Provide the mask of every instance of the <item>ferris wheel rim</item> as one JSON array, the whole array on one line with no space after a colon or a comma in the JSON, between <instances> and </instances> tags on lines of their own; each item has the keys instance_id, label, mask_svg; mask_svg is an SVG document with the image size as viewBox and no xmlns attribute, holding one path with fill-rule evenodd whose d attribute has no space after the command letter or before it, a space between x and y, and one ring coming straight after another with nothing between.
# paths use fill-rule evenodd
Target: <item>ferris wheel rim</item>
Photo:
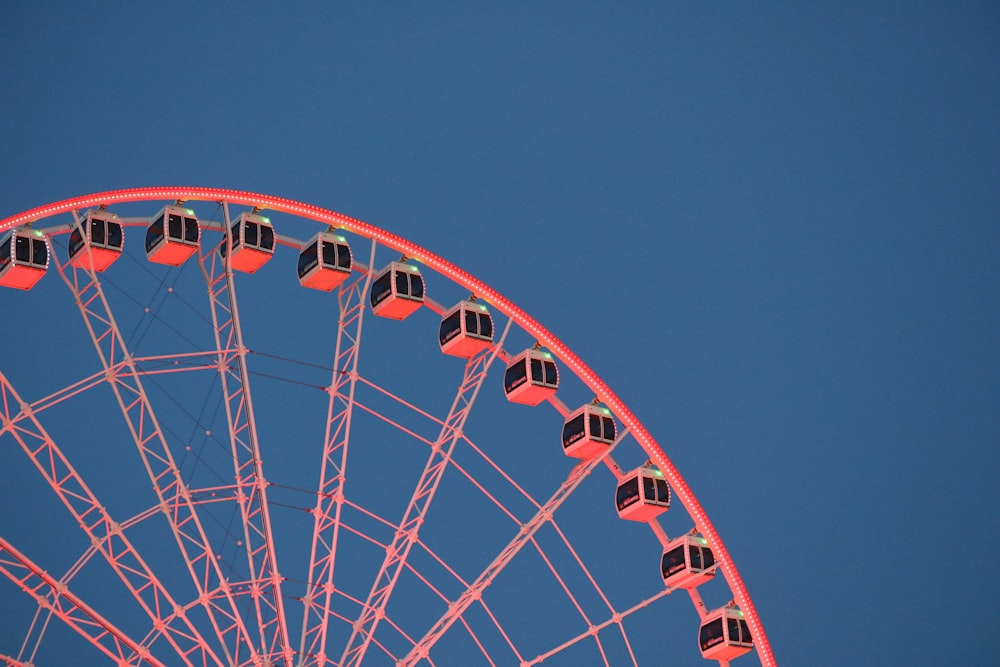
<instances>
[{"instance_id":1,"label":"ferris wheel rim","mask_svg":"<svg viewBox=\"0 0 1000 667\"><path fill-rule=\"evenodd\" d=\"M328 209L289 198L236 189L195 186L159 186L110 190L70 198L33 208L0 220L0 233L50 217L87 208L135 202L172 200L185 201L225 202L284 213L341 228L397 251L409 258L420 262L481 298L515 322L568 367L614 413L660 470L700 532L715 552L717 561L738 606L745 616L754 639L754 647L763 666L772 667L777 664L769 641L747 587L713 523L687 483L657 441L617 394L567 345L530 315L501 293L450 261L405 238L353 217Z\"/></svg>"}]
</instances>

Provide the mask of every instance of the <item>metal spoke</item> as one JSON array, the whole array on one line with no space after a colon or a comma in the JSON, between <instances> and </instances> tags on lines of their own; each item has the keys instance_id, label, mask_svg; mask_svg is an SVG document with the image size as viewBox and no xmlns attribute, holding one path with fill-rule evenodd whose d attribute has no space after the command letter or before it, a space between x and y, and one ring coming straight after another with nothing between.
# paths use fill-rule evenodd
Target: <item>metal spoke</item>
<instances>
[{"instance_id":1,"label":"metal spoke","mask_svg":"<svg viewBox=\"0 0 1000 667\"><path fill-rule=\"evenodd\" d=\"M357 370L366 296L370 288L377 245L373 241L367 269L358 277L342 284L338 291L340 313L332 375L328 390L329 396L323 454L316 505L313 511L314 520L306 594L303 599L304 611L299 665L325 665L328 661L326 644L334 584L334 572L344 498L344 486L356 387L358 378Z\"/></svg>"},{"instance_id":2,"label":"metal spoke","mask_svg":"<svg viewBox=\"0 0 1000 667\"><path fill-rule=\"evenodd\" d=\"M464 612L473 603L480 600L483 592L544 524L551 519L554 513L579 485L603 460L603 455L579 463L571 470L568 476L546 503L540 508L528 523L522 525L518 533L460 596L450 604L447 612L439 618L404 658L400 659L399 666L404 667L416 664L420 660L428 658L429 651L440 638ZM626 428L607 451L610 452L627 434Z\"/></svg>"},{"instance_id":3,"label":"metal spoke","mask_svg":"<svg viewBox=\"0 0 1000 667\"><path fill-rule=\"evenodd\" d=\"M232 594L210 543L173 457L150 400L144 388L133 356L128 350L96 273L90 268L66 267L54 255L53 260L62 279L73 295L106 375L107 381L115 396L158 499L160 508L169 523L183 560L198 591L200 600L209 617L214 631L221 641L226 662L240 662L240 646L245 646L252 656L256 656ZM74 210L73 214L78 228L80 221ZM231 646L226 638L231 634L234 639ZM214 591L221 591L221 595L209 595Z\"/></svg>"},{"instance_id":4,"label":"metal spoke","mask_svg":"<svg viewBox=\"0 0 1000 667\"><path fill-rule=\"evenodd\" d=\"M623 611L614 614L609 618L602 622L593 626L584 632L541 654L529 661L523 663L524 667L538 664L580 642L595 636L602 630L615 624L620 626L623 620L634 613L646 607L672 592L672 589L665 589Z\"/></svg>"},{"instance_id":5,"label":"metal spoke","mask_svg":"<svg viewBox=\"0 0 1000 667\"><path fill-rule=\"evenodd\" d=\"M265 662L280 656L287 667L292 667L293 652L290 646L281 593L281 583L272 531L260 450L247 368L247 351L244 342L230 261L233 253L228 204L223 201L224 225L222 244L226 245L227 251L224 262L215 246L199 256L199 265L207 283L215 339L218 352L218 364L228 424L238 503L242 517L243 537L250 577L249 586L256 615L261 653Z\"/></svg>"},{"instance_id":6,"label":"metal spoke","mask_svg":"<svg viewBox=\"0 0 1000 667\"><path fill-rule=\"evenodd\" d=\"M460 439L469 414L490 367L497 357L513 323L509 319L500 340L493 346L470 359L466 365L462 381L416 486L392 542L386 551L386 555L339 662L344 667L354 667L361 664L370 642L382 618L402 568L406 564L411 548L418 538L420 528L456 445Z\"/></svg>"}]
</instances>

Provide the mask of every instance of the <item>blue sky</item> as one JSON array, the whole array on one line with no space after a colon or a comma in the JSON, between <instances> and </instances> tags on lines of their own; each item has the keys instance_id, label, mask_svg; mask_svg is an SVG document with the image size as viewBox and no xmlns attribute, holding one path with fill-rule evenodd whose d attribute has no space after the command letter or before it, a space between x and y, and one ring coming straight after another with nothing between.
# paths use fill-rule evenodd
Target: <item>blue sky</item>
<instances>
[{"instance_id":1,"label":"blue sky","mask_svg":"<svg viewBox=\"0 0 1000 667\"><path fill-rule=\"evenodd\" d=\"M146 185L206 185L267 192L330 208L397 232L473 272L546 324L604 378L659 440L712 516L747 581L781 664L976 664L991 657L989 611L1000 590L990 569L1000 550L997 447L1000 443L1000 91L1000 10L986 2L861 3L686 6L676 3L386 3L377 7L334 3L123 3L9 2L0 7L0 80L3 84L0 217L81 193ZM32 331L16 321L26 295L3 293L5 366ZM692 651L667 646L663 653L687 662Z\"/></svg>"}]
</instances>

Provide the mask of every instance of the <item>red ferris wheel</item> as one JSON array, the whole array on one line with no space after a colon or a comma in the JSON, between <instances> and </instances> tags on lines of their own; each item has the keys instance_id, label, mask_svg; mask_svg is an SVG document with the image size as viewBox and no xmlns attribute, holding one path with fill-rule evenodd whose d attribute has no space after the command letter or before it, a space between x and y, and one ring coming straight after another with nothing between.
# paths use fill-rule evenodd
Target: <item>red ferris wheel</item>
<instances>
[{"instance_id":1,"label":"red ferris wheel","mask_svg":"<svg viewBox=\"0 0 1000 667\"><path fill-rule=\"evenodd\" d=\"M748 653L767 666L777 664L749 592L713 523L660 445L604 381L551 332L488 284L417 244L360 220L298 201L245 191L192 187L115 190L57 202L0 220L0 286L12 287L1 297L10 338L0 364L0 464L11 480L0 510L0 655L10 666L65 662L67 654L117 665L431 665L644 664L661 655L702 657L723 664ZM669 642L661 618L686 639Z\"/></svg>"}]
</instances>

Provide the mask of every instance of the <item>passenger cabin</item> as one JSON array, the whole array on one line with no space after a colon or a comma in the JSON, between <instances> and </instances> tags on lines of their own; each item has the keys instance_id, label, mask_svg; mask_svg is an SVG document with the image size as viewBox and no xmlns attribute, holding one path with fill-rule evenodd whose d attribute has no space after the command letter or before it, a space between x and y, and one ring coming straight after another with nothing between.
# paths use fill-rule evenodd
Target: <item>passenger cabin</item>
<instances>
[{"instance_id":1,"label":"passenger cabin","mask_svg":"<svg viewBox=\"0 0 1000 667\"><path fill-rule=\"evenodd\" d=\"M485 305L471 301L461 301L444 314L439 327L439 344L443 353L469 359L479 352L490 347L493 341L494 328L492 318Z\"/></svg>"},{"instance_id":2,"label":"passenger cabin","mask_svg":"<svg viewBox=\"0 0 1000 667\"><path fill-rule=\"evenodd\" d=\"M649 466L642 466L622 477L618 484L616 494L616 507L619 518L637 521L647 521L668 510L670 503L670 491L661 471Z\"/></svg>"},{"instance_id":3,"label":"passenger cabin","mask_svg":"<svg viewBox=\"0 0 1000 667\"><path fill-rule=\"evenodd\" d=\"M562 431L562 442L564 453L568 456L579 458L590 458L604 452L615 439L617 434L615 422L609 409L600 405L588 404L579 408L569 415L564 424Z\"/></svg>"},{"instance_id":4,"label":"passenger cabin","mask_svg":"<svg viewBox=\"0 0 1000 667\"><path fill-rule=\"evenodd\" d=\"M711 612L702 620L699 636L699 644L702 656L707 659L716 660L731 660L748 652L754 647L748 626L741 610L727 606Z\"/></svg>"},{"instance_id":5,"label":"passenger cabin","mask_svg":"<svg viewBox=\"0 0 1000 667\"><path fill-rule=\"evenodd\" d=\"M392 319L403 320L417 310L424 302L424 282L417 266L403 262L392 262L383 269L372 282L370 294L370 304L375 315Z\"/></svg>"},{"instance_id":6,"label":"passenger cabin","mask_svg":"<svg viewBox=\"0 0 1000 667\"><path fill-rule=\"evenodd\" d=\"M175 206L167 206L155 217L147 229L145 240L145 248L148 259L153 262L173 266L180 266L198 250L200 231L198 221L192 210Z\"/></svg>"},{"instance_id":7,"label":"passenger cabin","mask_svg":"<svg viewBox=\"0 0 1000 667\"><path fill-rule=\"evenodd\" d=\"M116 215L102 211L92 211L71 232L68 247L70 265L79 268L91 269L98 272L103 272L121 256L123 245L123 231Z\"/></svg>"},{"instance_id":8,"label":"passenger cabin","mask_svg":"<svg viewBox=\"0 0 1000 667\"><path fill-rule=\"evenodd\" d=\"M532 406L537 405L556 392L558 385L558 370L550 352L535 348L529 348L517 355L508 363L504 378L504 390L508 401Z\"/></svg>"},{"instance_id":9,"label":"passenger cabin","mask_svg":"<svg viewBox=\"0 0 1000 667\"><path fill-rule=\"evenodd\" d=\"M661 559L661 575L665 585L672 588L692 589L713 578L716 572L714 555L705 538L692 534L688 534L672 541L665 546Z\"/></svg>"},{"instance_id":10,"label":"passenger cabin","mask_svg":"<svg viewBox=\"0 0 1000 667\"><path fill-rule=\"evenodd\" d=\"M329 292L336 288L352 274L352 254L345 237L328 232L320 232L300 250L298 262L298 280L303 287Z\"/></svg>"},{"instance_id":11,"label":"passenger cabin","mask_svg":"<svg viewBox=\"0 0 1000 667\"><path fill-rule=\"evenodd\" d=\"M49 252L45 237L42 232L20 227L0 237L0 286L29 290L44 276L48 265Z\"/></svg>"},{"instance_id":12,"label":"passenger cabin","mask_svg":"<svg viewBox=\"0 0 1000 667\"><path fill-rule=\"evenodd\" d=\"M230 266L234 270L252 274L272 258L275 246L275 240L273 228L268 218L248 213L243 213L231 224L228 242L224 239L219 248L220 255L225 259L231 242L232 254L230 260Z\"/></svg>"}]
</instances>

